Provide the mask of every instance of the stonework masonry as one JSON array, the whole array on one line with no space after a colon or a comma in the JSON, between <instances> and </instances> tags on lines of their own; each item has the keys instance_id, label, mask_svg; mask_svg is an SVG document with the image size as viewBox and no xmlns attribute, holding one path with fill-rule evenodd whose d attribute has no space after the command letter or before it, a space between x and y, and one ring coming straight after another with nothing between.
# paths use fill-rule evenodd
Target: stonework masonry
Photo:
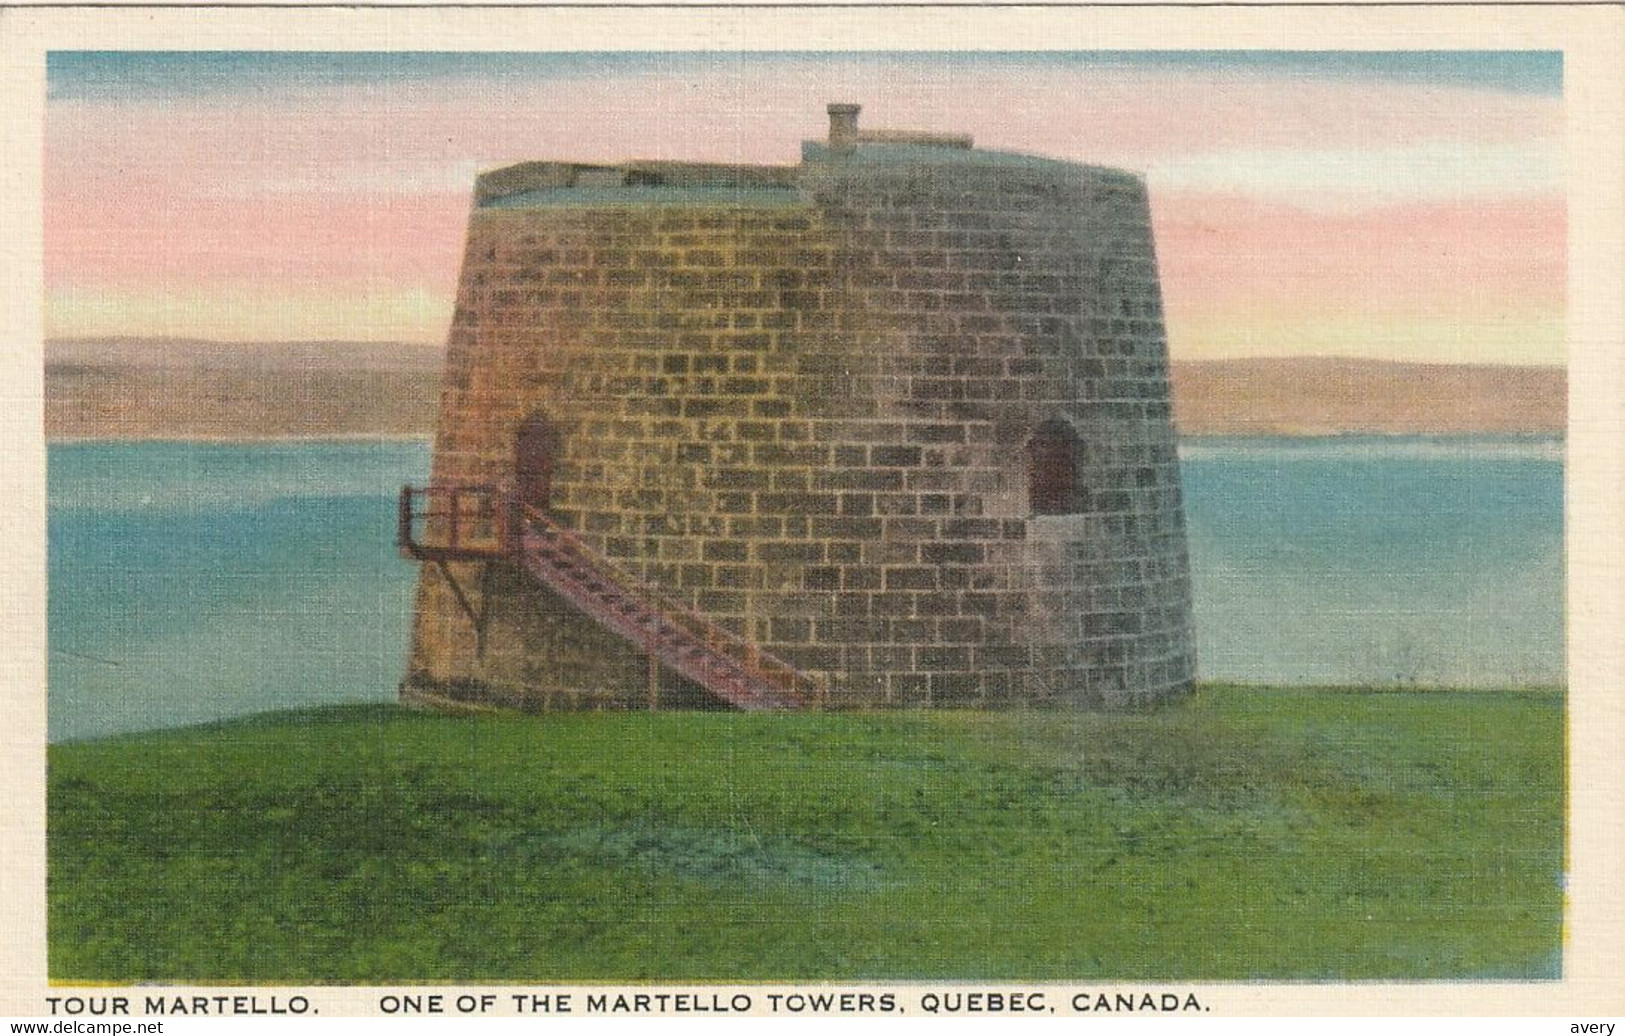
<instances>
[{"instance_id":1,"label":"stonework masonry","mask_svg":"<svg viewBox=\"0 0 1625 1036\"><path fill-rule=\"evenodd\" d=\"M832 105L832 140L806 144L799 167L529 162L480 177L448 349L432 481L514 484L522 436L540 434L546 451L545 500L551 515L601 554L824 684L830 707L1134 706L1189 692L1194 671L1190 583L1159 284L1144 181L1122 171L973 149L966 138L863 133ZM452 565L485 617L482 639L439 568L423 566L405 692L531 709L642 707L646 659L506 561ZM704 704L703 691L667 674L661 703Z\"/></svg>"}]
</instances>

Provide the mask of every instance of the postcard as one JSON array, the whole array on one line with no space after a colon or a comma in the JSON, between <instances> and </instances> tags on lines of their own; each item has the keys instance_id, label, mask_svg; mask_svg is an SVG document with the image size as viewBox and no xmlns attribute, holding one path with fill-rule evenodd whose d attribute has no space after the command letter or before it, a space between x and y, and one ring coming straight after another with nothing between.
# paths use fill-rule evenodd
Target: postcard
<instances>
[{"instance_id":1,"label":"postcard","mask_svg":"<svg viewBox=\"0 0 1625 1036\"><path fill-rule=\"evenodd\" d=\"M8 1013L89 1020L206 1016L1620 1014L1621 578L1622 21L1599 7L785 7L6 10L6 399L5 724Z\"/></svg>"}]
</instances>

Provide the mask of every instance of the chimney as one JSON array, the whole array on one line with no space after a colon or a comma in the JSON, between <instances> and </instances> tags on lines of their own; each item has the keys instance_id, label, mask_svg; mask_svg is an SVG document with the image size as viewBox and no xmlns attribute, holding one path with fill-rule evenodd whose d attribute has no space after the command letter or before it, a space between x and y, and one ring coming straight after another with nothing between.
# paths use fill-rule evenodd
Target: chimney
<instances>
[{"instance_id":1,"label":"chimney","mask_svg":"<svg viewBox=\"0 0 1625 1036\"><path fill-rule=\"evenodd\" d=\"M855 150L859 141L858 120L862 105L849 103L830 103L827 107L829 118L829 128L828 147L831 152L847 153Z\"/></svg>"}]
</instances>

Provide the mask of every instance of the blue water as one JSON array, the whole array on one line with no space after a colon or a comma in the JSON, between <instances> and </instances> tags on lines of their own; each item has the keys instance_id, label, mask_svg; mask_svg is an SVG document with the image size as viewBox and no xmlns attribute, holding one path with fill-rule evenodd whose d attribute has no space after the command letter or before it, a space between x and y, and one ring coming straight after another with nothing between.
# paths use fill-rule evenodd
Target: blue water
<instances>
[{"instance_id":1,"label":"blue water","mask_svg":"<svg viewBox=\"0 0 1625 1036\"><path fill-rule=\"evenodd\" d=\"M414 566L399 557L393 544L394 498L402 482L424 480L430 449L423 443L246 445L93 443L51 446L49 457L49 737L57 740L176 725L304 704L390 699L405 667Z\"/></svg>"},{"instance_id":2,"label":"blue water","mask_svg":"<svg viewBox=\"0 0 1625 1036\"><path fill-rule=\"evenodd\" d=\"M307 444L86 443L53 445L49 458L49 726L53 741L171 726L303 704L392 700L405 662L415 567L399 558L392 542L397 487L428 474L427 443ZM1309 441L1249 439L1188 444L1182 449L1202 678L1281 683L1556 684L1563 682L1562 447L1555 441L1384 439Z\"/></svg>"},{"instance_id":3,"label":"blue water","mask_svg":"<svg viewBox=\"0 0 1625 1036\"><path fill-rule=\"evenodd\" d=\"M1293 684L1357 683L1477 687L1564 683L1563 445L1558 440L1374 438L1325 440L1237 440L1188 443L1181 450L1197 623L1199 672L1203 678Z\"/></svg>"}]
</instances>

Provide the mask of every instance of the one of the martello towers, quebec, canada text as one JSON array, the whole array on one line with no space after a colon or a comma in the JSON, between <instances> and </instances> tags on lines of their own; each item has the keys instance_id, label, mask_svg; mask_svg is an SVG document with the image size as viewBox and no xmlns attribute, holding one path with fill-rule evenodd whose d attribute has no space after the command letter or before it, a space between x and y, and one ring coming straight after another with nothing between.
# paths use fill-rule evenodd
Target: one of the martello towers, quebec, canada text
<instances>
[{"instance_id":1,"label":"one of the martello towers, quebec, canada text","mask_svg":"<svg viewBox=\"0 0 1625 1036\"><path fill-rule=\"evenodd\" d=\"M1195 671L1190 579L1159 282L1145 182L1129 172L975 148L965 135L861 129L857 104L830 104L828 139L804 143L799 165L751 166L660 161L519 163L478 177L448 348L430 486L402 491L399 539L422 564L403 699L436 707L617 708L1132 707L1188 693Z\"/></svg>"}]
</instances>

